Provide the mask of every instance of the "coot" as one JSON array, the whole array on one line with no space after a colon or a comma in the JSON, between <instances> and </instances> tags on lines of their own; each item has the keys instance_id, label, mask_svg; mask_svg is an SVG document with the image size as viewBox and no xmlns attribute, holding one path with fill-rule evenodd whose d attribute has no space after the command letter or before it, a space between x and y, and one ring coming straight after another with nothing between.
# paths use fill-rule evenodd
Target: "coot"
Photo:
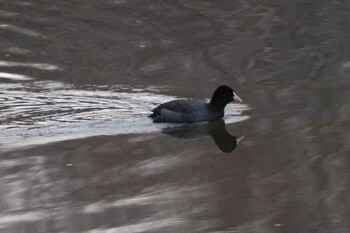
<instances>
[{"instance_id":1,"label":"coot","mask_svg":"<svg viewBox=\"0 0 350 233\"><path fill-rule=\"evenodd\" d=\"M152 111L153 113L148 117L151 117L155 123L167 122L168 123L192 123L197 122L210 121L218 119L224 117L224 110L227 104L234 101L242 102L241 98L234 93L233 89L226 85L220 85L215 91L209 103L203 100L175 100L164 103L153 109Z\"/></svg>"}]
</instances>

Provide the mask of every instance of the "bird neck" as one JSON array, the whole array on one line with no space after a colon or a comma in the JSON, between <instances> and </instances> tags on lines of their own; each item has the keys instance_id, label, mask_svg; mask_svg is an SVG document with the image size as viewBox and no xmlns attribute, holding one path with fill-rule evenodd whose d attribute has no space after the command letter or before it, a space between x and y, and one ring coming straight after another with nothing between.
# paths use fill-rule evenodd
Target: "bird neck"
<instances>
[{"instance_id":1,"label":"bird neck","mask_svg":"<svg viewBox=\"0 0 350 233\"><path fill-rule=\"evenodd\" d=\"M217 111L218 110L222 110L222 112L225 108L227 104L227 103L221 101L215 98L212 98L210 102L209 103L209 107L212 109Z\"/></svg>"}]
</instances>

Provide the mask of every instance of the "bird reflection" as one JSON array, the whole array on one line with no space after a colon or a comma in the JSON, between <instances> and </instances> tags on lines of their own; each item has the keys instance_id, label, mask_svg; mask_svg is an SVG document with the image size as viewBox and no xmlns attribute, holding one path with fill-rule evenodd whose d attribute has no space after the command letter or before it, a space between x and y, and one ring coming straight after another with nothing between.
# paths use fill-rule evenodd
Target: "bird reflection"
<instances>
[{"instance_id":1,"label":"bird reflection","mask_svg":"<svg viewBox=\"0 0 350 233\"><path fill-rule=\"evenodd\" d=\"M212 137L215 143L220 150L226 153L230 153L236 148L238 144L244 137L244 136L239 137L233 136L228 133L226 129L224 120L220 119L220 120L213 121L205 124L195 125L186 125L186 126L166 128L162 130L163 133L169 135L173 137L184 139L194 139L203 137L209 135Z\"/></svg>"}]
</instances>

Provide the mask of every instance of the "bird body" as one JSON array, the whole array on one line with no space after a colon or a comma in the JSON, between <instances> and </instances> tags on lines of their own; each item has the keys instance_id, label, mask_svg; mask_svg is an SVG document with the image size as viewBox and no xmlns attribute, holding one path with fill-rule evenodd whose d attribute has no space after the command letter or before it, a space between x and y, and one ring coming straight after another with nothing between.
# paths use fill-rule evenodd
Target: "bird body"
<instances>
[{"instance_id":1,"label":"bird body","mask_svg":"<svg viewBox=\"0 0 350 233\"><path fill-rule=\"evenodd\" d=\"M163 122L178 123L189 123L196 122L209 121L217 119L223 117L224 111L210 111L210 105L204 101L196 100L188 100L182 99L180 100L175 100L168 102L162 104L154 109L153 110L153 114L149 115L153 119L155 123Z\"/></svg>"},{"instance_id":2,"label":"bird body","mask_svg":"<svg viewBox=\"0 0 350 233\"><path fill-rule=\"evenodd\" d=\"M224 117L224 109L227 104L232 101L236 100L242 102L240 98L236 95L230 87L224 85L217 88L214 93L209 103L203 100L189 100L183 99L170 101L162 104L152 110L153 113L148 117L152 118L155 123L165 122L172 123L192 123L197 122L210 121L218 119Z\"/></svg>"}]
</instances>

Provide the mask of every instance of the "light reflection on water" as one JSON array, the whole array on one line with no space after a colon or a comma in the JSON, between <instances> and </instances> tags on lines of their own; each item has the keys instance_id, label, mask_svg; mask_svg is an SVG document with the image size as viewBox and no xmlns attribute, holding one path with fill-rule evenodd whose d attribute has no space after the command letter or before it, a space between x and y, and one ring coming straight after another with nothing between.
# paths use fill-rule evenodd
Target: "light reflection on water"
<instances>
[{"instance_id":1,"label":"light reflection on water","mask_svg":"<svg viewBox=\"0 0 350 233\"><path fill-rule=\"evenodd\" d=\"M0 110L1 116L0 120L2 133L0 137L0 146L5 147L12 147L36 144L42 144L55 141L101 135L114 135L131 133L156 132L168 124L154 124L147 116L156 105L176 98L158 93L157 89L152 87L142 88L123 86L86 86L80 90L71 85L46 81L36 81L38 82L24 83L0 84L0 99L3 103ZM230 123L241 121L249 117L241 115L243 111L248 109L246 105L232 104L227 107L225 121Z\"/></svg>"},{"instance_id":2,"label":"light reflection on water","mask_svg":"<svg viewBox=\"0 0 350 233\"><path fill-rule=\"evenodd\" d=\"M80 143L60 142L41 147L3 154L1 166L2 176L0 182L2 189L2 196L1 208L6 215L0 216L0 226L4 229L15 229L35 223L35 231L47 231L60 232L68 228L70 232L76 229L94 232L136 232L143 231L162 232L166 229L177 232L191 232L194 223L197 231L201 229L211 229L219 224L215 218L208 220L195 219L195 215L207 212L214 216L221 211L211 202L201 201L209 198L215 202L216 191L223 184L233 182L223 176L213 180L209 177L203 179L200 174L211 166L212 159L219 159L212 156L210 150L205 151L201 154L194 153L198 148L187 141L174 140L170 137L160 137L159 134L132 134L101 138L82 139L81 146L75 147ZM188 168L194 172L190 177L186 177ZM231 160L226 159L219 162L223 164ZM55 225L50 226L46 224L53 221ZM200 148L209 148L201 144ZM112 221L112 225L103 225ZM170 152L164 153L165 147ZM211 170L212 176L217 172ZM65 223L62 227L59 223Z\"/></svg>"}]
</instances>

